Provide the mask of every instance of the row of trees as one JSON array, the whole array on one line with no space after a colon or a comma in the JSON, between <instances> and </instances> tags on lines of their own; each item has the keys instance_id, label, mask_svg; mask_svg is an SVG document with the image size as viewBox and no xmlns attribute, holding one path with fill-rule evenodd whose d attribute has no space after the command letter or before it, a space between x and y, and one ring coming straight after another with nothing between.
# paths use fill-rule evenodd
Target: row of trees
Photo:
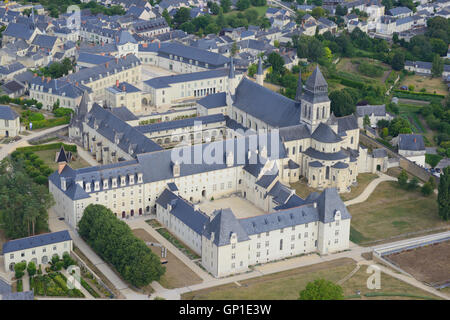
<instances>
[{"instance_id":1,"label":"row of trees","mask_svg":"<svg viewBox=\"0 0 450 320\"><path fill-rule=\"evenodd\" d=\"M75 70L74 64L72 62L69 58L65 58L60 62L54 62L48 66L40 68L39 70L33 70L36 74L40 76L51 77L52 79L56 79L66 75L71 71Z\"/></svg>"},{"instance_id":2,"label":"row of trees","mask_svg":"<svg viewBox=\"0 0 450 320\"><path fill-rule=\"evenodd\" d=\"M153 281L158 281L165 271L165 268L161 265L160 260L147 246L143 241L134 236L130 228L125 222L118 220L112 211L101 205L91 205L85 209L82 217L78 225L78 231L80 235L90 246L95 251L105 260L112 264L125 280L137 287L142 287L147 285Z\"/></svg>"},{"instance_id":3,"label":"row of trees","mask_svg":"<svg viewBox=\"0 0 450 320\"><path fill-rule=\"evenodd\" d=\"M54 204L54 200L47 187L36 183L24 172L23 164L18 162L14 162L9 158L4 158L0 164L0 222L7 238L20 238L34 235L48 230L48 215L47 210Z\"/></svg>"},{"instance_id":4,"label":"row of trees","mask_svg":"<svg viewBox=\"0 0 450 320\"><path fill-rule=\"evenodd\" d=\"M215 8L213 12L217 9L218 11L217 15L213 15L205 14L192 19L190 15L190 8L180 8L176 13L172 19L166 9L162 15L170 26L176 29L180 29L188 33L192 34L194 33L200 36L211 34L217 34L224 28L230 27L234 28L241 27L248 27L250 24L259 26L267 30L271 25L269 19L259 15L256 9L252 8L233 14L224 15L225 11L222 6L218 8L212 5L211 8Z\"/></svg>"}]
</instances>

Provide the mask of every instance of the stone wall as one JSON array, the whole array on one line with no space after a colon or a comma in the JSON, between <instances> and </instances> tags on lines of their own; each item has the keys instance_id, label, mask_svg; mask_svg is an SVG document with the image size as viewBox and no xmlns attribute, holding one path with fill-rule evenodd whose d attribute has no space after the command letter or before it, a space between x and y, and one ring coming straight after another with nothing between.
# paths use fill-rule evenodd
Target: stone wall
<instances>
[{"instance_id":1,"label":"stone wall","mask_svg":"<svg viewBox=\"0 0 450 320\"><path fill-rule=\"evenodd\" d=\"M395 158L399 160L399 166L404 169L409 173L417 177L423 181L428 181L430 177L434 178L437 184L439 184L439 178L433 175L427 171L423 168L417 165L406 158L400 155L392 149L388 148L384 145L376 140L367 136L364 133L360 132L360 142L365 145L374 148L372 149L382 148L386 150L389 157L391 158Z\"/></svg>"}]
</instances>

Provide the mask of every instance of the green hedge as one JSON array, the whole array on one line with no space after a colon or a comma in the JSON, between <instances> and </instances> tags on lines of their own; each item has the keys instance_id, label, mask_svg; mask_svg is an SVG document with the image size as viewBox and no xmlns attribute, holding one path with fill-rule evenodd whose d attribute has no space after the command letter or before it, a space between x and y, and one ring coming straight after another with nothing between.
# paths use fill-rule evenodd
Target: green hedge
<instances>
[{"instance_id":1,"label":"green hedge","mask_svg":"<svg viewBox=\"0 0 450 320\"><path fill-rule=\"evenodd\" d=\"M68 145L61 142L58 143L48 144L24 147L20 147L15 150L23 152L30 151L32 152L37 151L49 150L56 149L60 149L62 144L64 147L65 151L77 152L77 146L75 145Z\"/></svg>"},{"instance_id":2,"label":"green hedge","mask_svg":"<svg viewBox=\"0 0 450 320\"><path fill-rule=\"evenodd\" d=\"M395 88L394 92L407 93L407 94L423 96L427 96L440 98L442 99L446 97L443 95L431 93L426 92L408 91L396 89Z\"/></svg>"},{"instance_id":3,"label":"green hedge","mask_svg":"<svg viewBox=\"0 0 450 320\"><path fill-rule=\"evenodd\" d=\"M17 281L17 292L22 292L23 290L23 281L24 280L20 279L18 280Z\"/></svg>"},{"instance_id":4,"label":"green hedge","mask_svg":"<svg viewBox=\"0 0 450 320\"><path fill-rule=\"evenodd\" d=\"M399 98L410 99L423 101L438 102L439 102L445 97L441 95L421 92L404 91L396 89L397 90L394 90L395 94L394 95Z\"/></svg>"},{"instance_id":5,"label":"green hedge","mask_svg":"<svg viewBox=\"0 0 450 320\"><path fill-rule=\"evenodd\" d=\"M434 168L443 158L441 155L435 154L425 154L425 162L429 164L430 166Z\"/></svg>"},{"instance_id":6,"label":"green hedge","mask_svg":"<svg viewBox=\"0 0 450 320\"><path fill-rule=\"evenodd\" d=\"M88 284L85 280L81 278L80 281L81 281L81 285L95 298L100 298L100 295Z\"/></svg>"}]
</instances>

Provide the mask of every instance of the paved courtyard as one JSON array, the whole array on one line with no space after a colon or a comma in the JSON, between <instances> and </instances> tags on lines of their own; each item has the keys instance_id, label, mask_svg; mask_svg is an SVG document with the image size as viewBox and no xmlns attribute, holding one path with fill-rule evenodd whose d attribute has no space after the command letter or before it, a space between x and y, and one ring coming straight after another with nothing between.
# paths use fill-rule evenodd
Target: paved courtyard
<instances>
[{"instance_id":1,"label":"paved courtyard","mask_svg":"<svg viewBox=\"0 0 450 320\"><path fill-rule=\"evenodd\" d=\"M232 196L211 201L207 201L200 203L199 208L210 216L214 210L221 209L230 208L238 219L251 217L261 215L266 213L261 209L257 207L247 200L237 196Z\"/></svg>"},{"instance_id":2,"label":"paved courtyard","mask_svg":"<svg viewBox=\"0 0 450 320\"><path fill-rule=\"evenodd\" d=\"M157 77L173 75L177 73L154 66L148 65L142 65L142 81L144 81Z\"/></svg>"}]
</instances>

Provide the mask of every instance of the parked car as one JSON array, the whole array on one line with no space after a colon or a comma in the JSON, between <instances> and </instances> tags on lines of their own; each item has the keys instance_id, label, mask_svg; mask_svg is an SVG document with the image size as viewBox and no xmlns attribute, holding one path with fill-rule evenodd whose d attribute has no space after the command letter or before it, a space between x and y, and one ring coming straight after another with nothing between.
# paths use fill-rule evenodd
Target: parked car
<instances>
[{"instance_id":1,"label":"parked car","mask_svg":"<svg viewBox=\"0 0 450 320\"><path fill-rule=\"evenodd\" d=\"M435 170L438 174L439 172L440 174L441 170L440 168L436 168Z\"/></svg>"},{"instance_id":2,"label":"parked car","mask_svg":"<svg viewBox=\"0 0 450 320\"><path fill-rule=\"evenodd\" d=\"M408 90L408 87L406 86L402 86L401 85L400 90Z\"/></svg>"}]
</instances>

